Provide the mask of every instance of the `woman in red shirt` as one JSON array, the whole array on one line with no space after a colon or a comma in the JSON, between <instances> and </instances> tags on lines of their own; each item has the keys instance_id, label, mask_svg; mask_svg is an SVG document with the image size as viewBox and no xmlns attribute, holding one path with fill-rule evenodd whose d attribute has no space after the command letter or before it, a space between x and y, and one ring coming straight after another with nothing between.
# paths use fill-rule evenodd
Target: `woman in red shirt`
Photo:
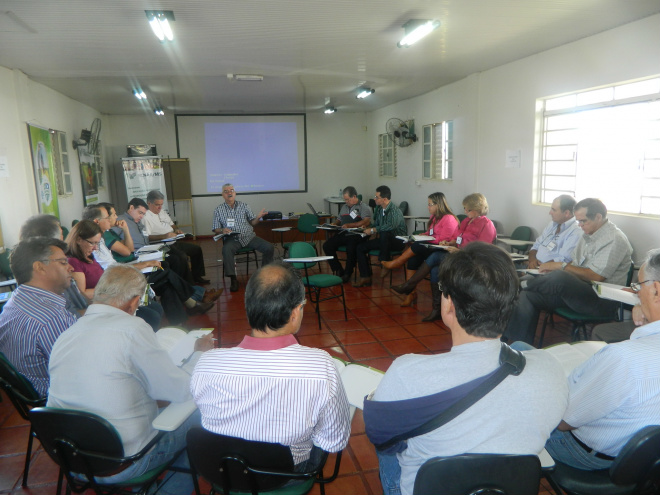
<instances>
[{"instance_id":1,"label":"woman in red shirt","mask_svg":"<svg viewBox=\"0 0 660 495\"><path fill-rule=\"evenodd\" d=\"M447 203L445 195L441 192L435 192L428 196L428 201L427 205L430 216L428 230L420 235L432 236L434 240L415 242L397 258L391 261L382 261L381 277L385 278L392 269L400 267L407 261L407 272L411 277L423 263L434 251L427 247L430 243L435 245L451 239L453 234L458 226L458 220ZM417 301L417 293L413 290L404 300L401 306L412 306Z\"/></svg>"}]
</instances>

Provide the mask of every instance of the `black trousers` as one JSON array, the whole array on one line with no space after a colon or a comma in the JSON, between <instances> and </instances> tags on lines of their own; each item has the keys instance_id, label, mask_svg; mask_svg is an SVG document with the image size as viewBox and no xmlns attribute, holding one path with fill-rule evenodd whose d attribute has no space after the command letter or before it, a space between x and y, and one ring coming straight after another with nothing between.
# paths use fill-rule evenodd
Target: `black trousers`
<instances>
[{"instance_id":1,"label":"black trousers","mask_svg":"<svg viewBox=\"0 0 660 495\"><path fill-rule=\"evenodd\" d=\"M171 270L162 269L164 270L155 270L147 275L148 282L152 287L154 291L161 299L161 304L169 323L175 325L184 322L187 318L184 302L192 296L194 292L192 286Z\"/></svg>"},{"instance_id":2,"label":"black trousers","mask_svg":"<svg viewBox=\"0 0 660 495\"><path fill-rule=\"evenodd\" d=\"M199 245L193 243L182 241L178 241L171 247L171 251L177 254L182 254L185 259L187 264L188 258L190 261L190 265L192 280L196 282L206 274L205 271L204 261L202 249Z\"/></svg>"},{"instance_id":3,"label":"black trousers","mask_svg":"<svg viewBox=\"0 0 660 495\"><path fill-rule=\"evenodd\" d=\"M369 260L369 251L379 249L380 253L378 257L379 261L387 261L391 260L391 251L402 251L405 245L404 241L397 239L393 232L380 232L378 237L359 244L357 248L357 262L361 278L371 276L371 266Z\"/></svg>"}]
</instances>

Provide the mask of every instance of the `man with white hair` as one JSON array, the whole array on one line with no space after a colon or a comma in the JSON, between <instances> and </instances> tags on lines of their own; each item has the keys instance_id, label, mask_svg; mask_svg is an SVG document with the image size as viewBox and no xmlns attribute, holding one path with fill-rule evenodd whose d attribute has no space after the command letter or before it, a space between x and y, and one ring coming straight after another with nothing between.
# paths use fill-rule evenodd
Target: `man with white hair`
<instances>
[{"instance_id":1,"label":"man with white hair","mask_svg":"<svg viewBox=\"0 0 660 495\"><path fill-rule=\"evenodd\" d=\"M158 433L151 425L158 412L158 400L182 402L190 399L190 375L175 365L159 342L150 326L134 315L146 288L147 281L140 271L131 266L118 264L107 268L96 286L93 303L81 318L58 338L51 353L49 368L51 379L47 407L80 410L96 414L110 422L119 433L126 457L139 452ZM199 415L193 415L178 429L164 435L150 452L120 473L96 480L101 483L115 483L137 477L170 459L185 447L185 435L190 426L199 423ZM169 495L179 495L193 492L193 483L189 474L176 473L159 489ZM206 351L214 346L209 335L196 341L195 351ZM179 467L188 467L187 456L185 452L172 465ZM192 359L200 357L197 352Z\"/></svg>"},{"instance_id":2,"label":"man with white hair","mask_svg":"<svg viewBox=\"0 0 660 495\"><path fill-rule=\"evenodd\" d=\"M238 291L239 286L236 274L234 257L237 251L242 248L250 248L259 251L262 255L262 266L269 264L273 260L274 250L273 245L255 235L253 227L257 225L260 219L268 213L264 208L256 216L245 202L236 201L237 195L233 185L229 183L222 185L222 195L225 202L221 204L215 209L212 230L217 234L229 234L233 232L238 233L238 235L224 238L222 251L224 263L225 275L231 279L230 292Z\"/></svg>"}]
</instances>

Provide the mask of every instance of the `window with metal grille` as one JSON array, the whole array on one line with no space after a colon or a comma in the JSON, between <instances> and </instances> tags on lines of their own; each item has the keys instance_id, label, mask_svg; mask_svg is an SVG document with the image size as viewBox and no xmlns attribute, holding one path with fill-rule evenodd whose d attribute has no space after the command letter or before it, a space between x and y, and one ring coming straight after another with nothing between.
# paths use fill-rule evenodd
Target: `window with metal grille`
<instances>
[{"instance_id":1,"label":"window with metal grille","mask_svg":"<svg viewBox=\"0 0 660 495\"><path fill-rule=\"evenodd\" d=\"M68 153L67 141L65 132L55 130L51 132L51 138L53 149L53 159L57 186L58 196L68 196L72 195L72 184Z\"/></svg>"},{"instance_id":2,"label":"window with metal grille","mask_svg":"<svg viewBox=\"0 0 660 495\"><path fill-rule=\"evenodd\" d=\"M622 83L606 87L582 91L567 95L537 100L537 107L542 113L541 143L538 169L537 201L550 204L559 194L571 194L579 200L588 197L599 197L611 211L642 215L660 215L660 76L639 81Z\"/></svg>"},{"instance_id":3,"label":"window with metal grille","mask_svg":"<svg viewBox=\"0 0 660 495\"><path fill-rule=\"evenodd\" d=\"M442 121L444 122L422 126L422 145L423 149L422 174L422 179L451 180L453 177L453 121Z\"/></svg>"},{"instance_id":4,"label":"window with metal grille","mask_svg":"<svg viewBox=\"0 0 660 495\"><path fill-rule=\"evenodd\" d=\"M379 175L385 177L397 177L396 156L396 147L394 142L391 138L389 134L381 134L378 136L379 150Z\"/></svg>"}]
</instances>

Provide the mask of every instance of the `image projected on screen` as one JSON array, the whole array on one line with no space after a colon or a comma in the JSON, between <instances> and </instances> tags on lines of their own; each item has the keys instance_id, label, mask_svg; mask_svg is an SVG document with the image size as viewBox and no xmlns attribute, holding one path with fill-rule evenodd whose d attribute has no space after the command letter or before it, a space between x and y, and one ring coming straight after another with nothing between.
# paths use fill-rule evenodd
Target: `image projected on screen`
<instances>
[{"instance_id":1,"label":"image projected on screen","mask_svg":"<svg viewBox=\"0 0 660 495\"><path fill-rule=\"evenodd\" d=\"M292 122L281 122L267 123L205 123L205 130L207 186L209 192L222 192L222 184L231 183L239 191L243 193L270 190L288 191L300 189L297 134L296 124Z\"/></svg>"}]
</instances>

